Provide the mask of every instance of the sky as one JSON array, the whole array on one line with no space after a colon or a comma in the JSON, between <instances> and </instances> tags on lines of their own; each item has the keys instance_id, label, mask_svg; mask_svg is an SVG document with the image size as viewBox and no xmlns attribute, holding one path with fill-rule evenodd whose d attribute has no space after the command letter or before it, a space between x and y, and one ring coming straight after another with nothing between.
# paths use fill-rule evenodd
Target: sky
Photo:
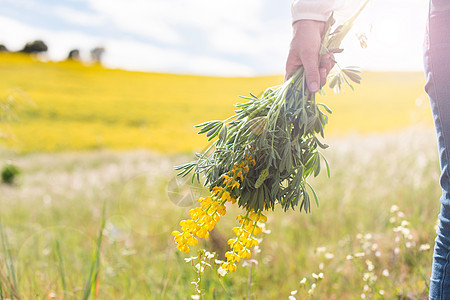
<instances>
[{"instance_id":1,"label":"sky","mask_svg":"<svg viewBox=\"0 0 450 300\"><path fill-rule=\"evenodd\" d=\"M64 60L71 49L80 49L82 58L88 60L90 49L101 45L106 49L103 62L106 67L141 71L222 76L247 76L283 74L291 36L290 0L0 0L0 44L4 44L10 50L20 50L26 42L41 39L49 46L48 56L52 60ZM361 16L343 44L344 52L335 57L341 66L354 65L370 71L422 71L422 46L428 5L427 0L372 0ZM360 0L346 0L346 6L336 14L341 21L351 14L361 2ZM356 36L361 33L366 34L368 47L363 50Z\"/></svg>"}]
</instances>

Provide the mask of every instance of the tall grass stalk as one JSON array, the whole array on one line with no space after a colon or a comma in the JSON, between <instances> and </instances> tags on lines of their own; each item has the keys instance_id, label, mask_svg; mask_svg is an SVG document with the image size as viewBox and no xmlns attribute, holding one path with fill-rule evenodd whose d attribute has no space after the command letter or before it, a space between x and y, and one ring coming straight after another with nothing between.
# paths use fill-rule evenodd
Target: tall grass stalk
<instances>
[{"instance_id":1,"label":"tall grass stalk","mask_svg":"<svg viewBox=\"0 0 450 300\"><path fill-rule=\"evenodd\" d=\"M88 278L85 287L82 299L85 300L89 299L91 293L94 294L94 299L97 299L99 290L100 269L101 248L103 237L103 232L105 228L106 219L105 212L106 204L104 204L103 209L101 226L94 249L92 257L90 270Z\"/></svg>"},{"instance_id":2,"label":"tall grass stalk","mask_svg":"<svg viewBox=\"0 0 450 300\"><path fill-rule=\"evenodd\" d=\"M56 239L55 243L55 247L54 249L59 270L63 292L63 299L66 299L67 289L65 271L64 266L64 262L62 256L62 254L60 248L60 244L58 239Z\"/></svg>"},{"instance_id":3,"label":"tall grass stalk","mask_svg":"<svg viewBox=\"0 0 450 300\"><path fill-rule=\"evenodd\" d=\"M7 236L4 231L1 218L0 219L0 236L2 241L2 245L3 251L5 255L6 262L5 262L7 270L6 278L7 280L7 286L9 290L10 297L12 298L16 297L18 300L19 298L17 294L18 289L17 286L16 274L14 265Z\"/></svg>"}]
</instances>

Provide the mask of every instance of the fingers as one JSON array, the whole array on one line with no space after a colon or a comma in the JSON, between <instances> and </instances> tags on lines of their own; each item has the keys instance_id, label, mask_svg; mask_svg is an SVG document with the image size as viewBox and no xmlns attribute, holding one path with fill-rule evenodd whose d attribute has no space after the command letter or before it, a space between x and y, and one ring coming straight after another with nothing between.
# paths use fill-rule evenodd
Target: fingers
<instances>
[{"instance_id":1,"label":"fingers","mask_svg":"<svg viewBox=\"0 0 450 300\"><path fill-rule=\"evenodd\" d=\"M289 52L286 64L286 68L285 79L286 80L300 67L301 63L300 59L298 55L292 47L291 48Z\"/></svg>"},{"instance_id":2,"label":"fingers","mask_svg":"<svg viewBox=\"0 0 450 300\"><path fill-rule=\"evenodd\" d=\"M321 57L319 69L320 76L320 80L321 86L324 86L326 83L327 77L329 73L334 66L335 64L333 55L330 53L331 54L326 54Z\"/></svg>"},{"instance_id":3,"label":"fingers","mask_svg":"<svg viewBox=\"0 0 450 300\"><path fill-rule=\"evenodd\" d=\"M305 72L306 82L309 90L313 93L317 92L320 88L321 82L321 75L319 69L319 53L321 42L321 33L324 28L324 22L309 20L299 20L294 23L293 26L294 31L286 64L286 79L300 66L303 65Z\"/></svg>"},{"instance_id":4,"label":"fingers","mask_svg":"<svg viewBox=\"0 0 450 300\"><path fill-rule=\"evenodd\" d=\"M321 78L319 70L318 53L312 49L307 50L309 51L305 51L301 54L302 58L303 65L305 72L306 82L309 90L313 93L318 92L320 88L320 80Z\"/></svg>"}]
</instances>

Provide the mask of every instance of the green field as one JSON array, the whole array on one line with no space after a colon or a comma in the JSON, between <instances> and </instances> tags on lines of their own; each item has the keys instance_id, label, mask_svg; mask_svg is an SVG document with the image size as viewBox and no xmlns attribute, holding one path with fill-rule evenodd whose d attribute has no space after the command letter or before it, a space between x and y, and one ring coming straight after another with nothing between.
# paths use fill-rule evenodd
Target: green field
<instances>
[{"instance_id":1,"label":"green field","mask_svg":"<svg viewBox=\"0 0 450 300\"><path fill-rule=\"evenodd\" d=\"M18 120L12 120L3 130L15 135L15 140L0 151L0 167L9 160L23 171L14 185L0 184L0 299L193 299L197 270L184 258L197 255L195 249L188 256L177 252L170 234L184 218L200 190L190 188L187 184L175 187L173 166L192 158L192 151L206 146L201 137L197 136L191 126L208 119L223 118L230 114L239 94L260 93L263 88L280 82L281 76L254 78L218 78L129 72L65 63L44 63L20 56L0 56L1 88L5 98L12 94L18 104ZM334 111L327 129L329 148L325 152L331 166L331 179L322 174L311 181L320 197L320 208L313 207L310 215L297 211L268 213L267 230L251 268L239 266L238 271L219 279L209 267L203 272L200 287L205 299L319 299L424 299L427 295L436 222L440 197L438 158L427 100L423 92L423 76L418 73L365 73L363 85L354 92L337 96L329 92L324 100ZM214 237L199 245L222 254L239 210L230 206L229 212L218 224Z\"/></svg>"}]
</instances>

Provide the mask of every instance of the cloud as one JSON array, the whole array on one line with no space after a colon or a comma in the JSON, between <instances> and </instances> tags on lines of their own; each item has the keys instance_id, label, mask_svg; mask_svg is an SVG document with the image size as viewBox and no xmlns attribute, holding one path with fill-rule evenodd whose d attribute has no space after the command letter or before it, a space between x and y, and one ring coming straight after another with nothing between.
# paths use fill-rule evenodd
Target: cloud
<instances>
[{"instance_id":1,"label":"cloud","mask_svg":"<svg viewBox=\"0 0 450 300\"><path fill-rule=\"evenodd\" d=\"M89 0L90 7L106 18L114 26L123 31L170 44L178 44L181 40L180 34L166 22L166 18L172 6L172 1L157 1L135 0L128 1L116 0Z\"/></svg>"},{"instance_id":2,"label":"cloud","mask_svg":"<svg viewBox=\"0 0 450 300\"><path fill-rule=\"evenodd\" d=\"M105 17L101 15L92 13L85 12L64 6L57 6L52 8L52 13L60 18L73 24L85 26L97 26L105 24Z\"/></svg>"},{"instance_id":3,"label":"cloud","mask_svg":"<svg viewBox=\"0 0 450 300\"><path fill-rule=\"evenodd\" d=\"M173 49L163 49L143 43L124 39L119 40L110 40L105 43L106 50L104 63L108 66L114 68L126 68L130 70L146 70L158 72L169 72L191 74L203 74L221 76L232 76L238 74L245 76L257 75L251 67L231 61L219 58L194 55L189 55L181 51Z\"/></svg>"}]
</instances>

